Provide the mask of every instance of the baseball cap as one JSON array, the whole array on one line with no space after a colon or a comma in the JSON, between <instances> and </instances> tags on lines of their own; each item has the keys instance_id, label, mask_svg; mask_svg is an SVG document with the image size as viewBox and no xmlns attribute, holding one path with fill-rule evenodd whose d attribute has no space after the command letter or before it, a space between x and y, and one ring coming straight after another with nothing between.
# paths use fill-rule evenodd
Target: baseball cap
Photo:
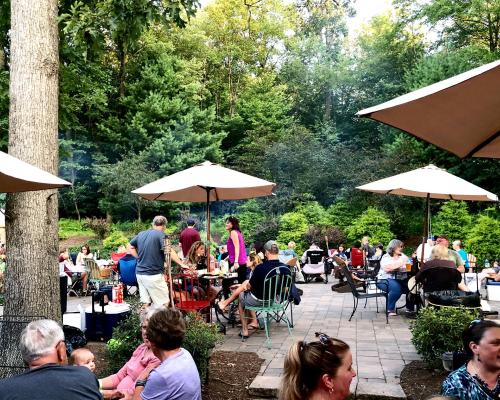
<instances>
[{"instance_id":1,"label":"baseball cap","mask_svg":"<svg viewBox=\"0 0 500 400\"><path fill-rule=\"evenodd\" d=\"M187 225L190 226L191 226L195 225L195 221L191 218L190 217L187 221Z\"/></svg>"},{"instance_id":2,"label":"baseball cap","mask_svg":"<svg viewBox=\"0 0 500 400\"><path fill-rule=\"evenodd\" d=\"M273 240L270 240L265 243L264 248L267 251L274 254L278 254L279 253L279 249L278 244L277 242Z\"/></svg>"}]
</instances>

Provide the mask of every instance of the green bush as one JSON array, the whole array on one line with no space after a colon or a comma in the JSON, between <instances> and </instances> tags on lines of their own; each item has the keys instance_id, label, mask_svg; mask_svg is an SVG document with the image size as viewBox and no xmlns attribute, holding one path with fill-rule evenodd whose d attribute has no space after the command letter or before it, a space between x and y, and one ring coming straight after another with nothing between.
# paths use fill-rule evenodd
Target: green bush
<instances>
[{"instance_id":1,"label":"green bush","mask_svg":"<svg viewBox=\"0 0 500 400\"><path fill-rule=\"evenodd\" d=\"M329 220L328 215L324 208L316 201L312 201L300 204L294 209L294 211L304 215L307 221L308 225L315 225L324 226L329 225Z\"/></svg>"},{"instance_id":2,"label":"green bush","mask_svg":"<svg viewBox=\"0 0 500 400\"><path fill-rule=\"evenodd\" d=\"M123 232L124 235L128 237L132 237L136 235L141 231L149 229L151 226L151 222L144 222L136 220L134 221L130 221L120 222L113 224L113 229Z\"/></svg>"},{"instance_id":3,"label":"green bush","mask_svg":"<svg viewBox=\"0 0 500 400\"><path fill-rule=\"evenodd\" d=\"M422 357L424 361L429 367L442 369L441 357L443 353L449 351L451 352L460 350L463 346L461 336L464 329L468 326L470 322L478 317L479 312L461 307L445 307L438 309L431 307L426 307L419 312L415 321L411 324L410 329L413 335L412 341L417 351Z\"/></svg>"},{"instance_id":4,"label":"green bush","mask_svg":"<svg viewBox=\"0 0 500 400\"><path fill-rule=\"evenodd\" d=\"M296 250L298 254L308 248L306 241L305 235L308 229L308 225L306 217L302 214L297 212L290 212L282 215L280 219L280 226L277 240L282 244L286 244L290 241L294 241L297 246Z\"/></svg>"},{"instance_id":5,"label":"green bush","mask_svg":"<svg viewBox=\"0 0 500 400\"><path fill-rule=\"evenodd\" d=\"M199 314L193 313L189 313L186 318L186 323L187 329L183 344L183 347L191 353L199 371L201 381L205 382L208 376L209 361L214 347L217 343L222 341L222 337L218 332L217 325L205 322Z\"/></svg>"},{"instance_id":6,"label":"green bush","mask_svg":"<svg viewBox=\"0 0 500 400\"><path fill-rule=\"evenodd\" d=\"M84 227L83 223L76 220L61 218L59 221L59 239L63 240L75 236L93 236L93 231L89 229Z\"/></svg>"},{"instance_id":7,"label":"green bush","mask_svg":"<svg viewBox=\"0 0 500 400\"><path fill-rule=\"evenodd\" d=\"M443 204L440 210L432 220L432 229L435 234L448 236L451 242L454 240L464 240L471 226L472 218L468 210L466 202L462 201L448 201Z\"/></svg>"},{"instance_id":8,"label":"green bush","mask_svg":"<svg viewBox=\"0 0 500 400\"><path fill-rule=\"evenodd\" d=\"M118 247L122 245L125 246L127 245L129 241L127 237L120 231L113 231L108 237L103 240L103 249L108 252L112 252L117 250Z\"/></svg>"},{"instance_id":9,"label":"green bush","mask_svg":"<svg viewBox=\"0 0 500 400\"><path fill-rule=\"evenodd\" d=\"M132 298L128 300L132 309L129 317L124 320L114 329L112 338L107 343L109 362L109 369L102 375L116 373L130 358L134 350L142 343L139 314L140 302ZM208 374L208 364L212 351L216 344L222 340L222 336L218 333L217 326L211 323L206 323L199 314L191 313L186 316L186 333L182 347L188 350L191 354L197 366L201 379L203 383Z\"/></svg>"},{"instance_id":10,"label":"green bush","mask_svg":"<svg viewBox=\"0 0 500 400\"><path fill-rule=\"evenodd\" d=\"M369 207L358 217L357 217L347 229L346 232L349 240L353 242L359 240L364 236L369 236L372 244L382 243L385 247L394 236L390 229L390 221L386 214L374 207Z\"/></svg>"},{"instance_id":11,"label":"green bush","mask_svg":"<svg viewBox=\"0 0 500 400\"><path fill-rule=\"evenodd\" d=\"M485 215L480 215L469 231L467 238L465 241L466 248L468 252L474 254L477 258L479 265L484 265L484 261L488 259L492 265L492 261L500 256L500 250L498 244L498 239L500 236L500 221L492 217Z\"/></svg>"},{"instance_id":12,"label":"green bush","mask_svg":"<svg viewBox=\"0 0 500 400\"><path fill-rule=\"evenodd\" d=\"M112 338L107 343L109 365L108 363L108 369L103 376L115 373L129 360L135 350L142 342L140 325L139 310L141 305L138 299L130 298L126 300L130 305L131 311L129 316L118 324L118 326L114 328Z\"/></svg>"}]
</instances>

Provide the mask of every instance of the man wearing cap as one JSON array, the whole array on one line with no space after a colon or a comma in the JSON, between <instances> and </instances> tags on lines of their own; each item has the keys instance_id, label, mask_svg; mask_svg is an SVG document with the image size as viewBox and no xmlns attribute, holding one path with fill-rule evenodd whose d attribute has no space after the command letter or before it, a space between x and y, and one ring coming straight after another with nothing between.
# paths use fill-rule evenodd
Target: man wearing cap
<instances>
[{"instance_id":1,"label":"man wearing cap","mask_svg":"<svg viewBox=\"0 0 500 400\"><path fill-rule=\"evenodd\" d=\"M243 282L232 294L229 298L218 303L218 307L222 311L226 306L239 297L239 310L240 316L243 316L245 311L245 306L262 306L264 294L264 282L266 277L269 272L278 267L284 275L291 275L289 267L279 261L279 250L277 242L273 240L269 240L264 246L266 261L255 268L250 279ZM248 338L248 319L241 317L241 321L242 327L240 335L243 339Z\"/></svg>"},{"instance_id":2,"label":"man wearing cap","mask_svg":"<svg viewBox=\"0 0 500 400\"><path fill-rule=\"evenodd\" d=\"M180 239L179 239L184 257L187 257L189 251L193 243L197 241L202 241L199 232L194 228L195 222L191 217L187 221L187 228L182 231L180 235Z\"/></svg>"}]
</instances>

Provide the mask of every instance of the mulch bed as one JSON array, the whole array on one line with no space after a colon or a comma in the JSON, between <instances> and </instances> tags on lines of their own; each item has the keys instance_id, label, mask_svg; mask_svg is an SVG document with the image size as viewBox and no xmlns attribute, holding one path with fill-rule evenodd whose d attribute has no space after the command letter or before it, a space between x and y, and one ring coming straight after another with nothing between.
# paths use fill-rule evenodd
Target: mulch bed
<instances>
[{"instance_id":1,"label":"mulch bed","mask_svg":"<svg viewBox=\"0 0 500 400\"><path fill-rule=\"evenodd\" d=\"M256 353L244 352L216 351L211 357L209 369L209 378L208 383L203 386L202 394L203 400L235 400L248 399L247 389L260 370L263 361ZM105 343L99 342L88 342L87 347L93 352L95 357L96 369L95 373L97 377L102 378L108 373L107 349Z\"/></svg>"},{"instance_id":2,"label":"mulch bed","mask_svg":"<svg viewBox=\"0 0 500 400\"><path fill-rule=\"evenodd\" d=\"M441 389L441 385L448 373L443 371L428 369L422 361L413 361L404 367L400 378L402 387L406 395L408 400L423 400L432 395L439 394Z\"/></svg>"},{"instance_id":3,"label":"mulch bed","mask_svg":"<svg viewBox=\"0 0 500 400\"><path fill-rule=\"evenodd\" d=\"M62 240L59 241L59 249L63 249L71 247L77 247L81 246L86 243L90 240L95 238L92 236L75 236Z\"/></svg>"},{"instance_id":4,"label":"mulch bed","mask_svg":"<svg viewBox=\"0 0 500 400\"><path fill-rule=\"evenodd\" d=\"M209 382L203 386L202 397L205 400L233 400L248 399L247 389L260 370L261 365L264 360L259 357L256 353L245 352L215 351L211 358L209 370Z\"/></svg>"}]
</instances>

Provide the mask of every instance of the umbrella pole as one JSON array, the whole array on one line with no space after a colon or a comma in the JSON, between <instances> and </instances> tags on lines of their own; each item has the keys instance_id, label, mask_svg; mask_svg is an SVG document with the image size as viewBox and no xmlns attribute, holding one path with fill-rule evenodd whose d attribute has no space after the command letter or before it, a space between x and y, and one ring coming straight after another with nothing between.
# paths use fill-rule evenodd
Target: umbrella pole
<instances>
[{"instance_id":1,"label":"umbrella pole","mask_svg":"<svg viewBox=\"0 0 500 400\"><path fill-rule=\"evenodd\" d=\"M169 285L169 293L170 307L175 310L175 307L173 293L173 285L172 281L171 264L171 253L170 255L171 248L170 239L166 236L164 243L165 265L165 267L168 279Z\"/></svg>"},{"instance_id":2,"label":"umbrella pole","mask_svg":"<svg viewBox=\"0 0 500 400\"><path fill-rule=\"evenodd\" d=\"M426 200L425 210L424 225L424 229L422 241L421 258L420 257L421 263L421 264L425 264L424 255L424 251L426 242L429 235L429 230L430 208L430 193L427 193Z\"/></svg>"},{"instance_id":3,"label":"umbrella pole","mask_svg":"<svg viewBox=\"0 0 500 400\"><path fill-rule=\"evenodd\" d=\"M211 245L210 218L210 190L213 188L206 188L207 198L206 210L207 232L207 242L205 248L205 257L207 265L207 269L210 270L210 249Z\"/></svg>"}]
</instances>

